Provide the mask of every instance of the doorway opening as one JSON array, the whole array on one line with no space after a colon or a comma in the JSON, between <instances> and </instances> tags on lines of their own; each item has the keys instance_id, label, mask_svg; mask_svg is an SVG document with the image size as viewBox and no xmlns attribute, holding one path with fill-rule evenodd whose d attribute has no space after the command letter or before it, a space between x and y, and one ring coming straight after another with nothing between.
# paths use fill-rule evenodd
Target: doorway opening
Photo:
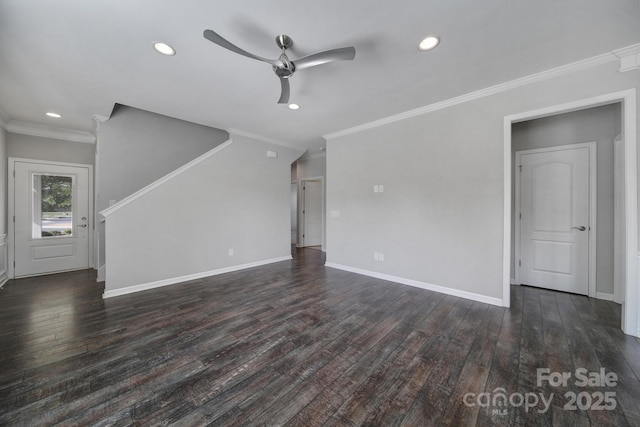
<instances>
[{"instance_id":1,"label":"doorway opening","mask_svg":"<svg viewBox=\"0 0 640 427\"><path fill-rule=\"evenodd\" d=\"M514 195L515 167L513 162L514 156L514 129L520 124L538 119L555 117L562 114L584 111L588 113L591 109L618 104L610 108L621 110L619 123L621 136L608 136L611 149L611 165L613 165L615 140L623 141L624 150L622 154L624 170L620 173L619 162L616 166L623 185L619 184L613 193L618 195L618 201L610 203L609 208L612 212L614 205L623 206L623 214L613 215L612 223L617 222L616 229L624 228L620 235L625 242L617 241L618 245L613 243L609 257L624 259L623 277L619 279L618 289L610 289L602 294L607 294L607 299L615 299L617 295L622 295L622 329L625 333L638 336L640 332L638 325L638 284L636 279L637 271L637 180L636 148L636 97L635 90L620 92L504 117L504 221L503 282L503 306L510 306L510 286L515 276L515 247Z\"/></svg>"},{"instance_id":2,"label":"doorway opening","mask_svg":"<svg viewBox=\"0 0 640 427\"><path fill-rule=\"evenodd\" d=\"M324 179L320 177L306 178L300 181L300 201L298 219L299 217L298 238L300 243L299 247L324 247Z\"/></svg>"}]
</instances>

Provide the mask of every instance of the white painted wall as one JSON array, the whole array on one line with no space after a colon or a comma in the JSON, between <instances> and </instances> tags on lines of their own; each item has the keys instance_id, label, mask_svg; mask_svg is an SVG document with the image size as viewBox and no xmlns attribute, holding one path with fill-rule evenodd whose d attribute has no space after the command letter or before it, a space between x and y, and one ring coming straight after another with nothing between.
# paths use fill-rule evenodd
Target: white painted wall
<instances>
[{"instance_id":1,"label":"white painted wall","mask_svg":"<svg viewBox=\"0 0 640 427\"><path fill-rule=\"evenodd\" d=\"M618 72L619 62L613 61L577 68L571 72L515 86L459 104L453 103L420 115L397 121L389 120L376 126L330 136L327 143L327 211L339 211L341 216L327 219L327 259L328 263L420 282L497 300L502 300L503 222L504 195L503 158L503 122L505 116L634 88L640 88L640 77L637 70L624 73ZM384 193L373 193L373 185L384 184ZM384 253L385 261L374 261L373 252Z\"/></svg>"},{"instance_id":2,"label":"white painted wall","mask_svg":"<svg viewBox=\"0 0 640 427\"><path fill-rule=\"evenodd\" d=\"M595 141L597 146L597 213L596 217L597 221L596 292L613 295L614 213L614 150L613 141L621 131L621 103L614 104L513 124L512 131L513 160L516 151ZM516 222L512 214L512 225ZM516 232L512 227L512 238ZM511 199L515 204L515 196ZM514 263L512 259L512 273Z\"/></svg>"},{"instance_id":3,"label":"white painted wall","mask_svg":"<svg viewBox=\"0 0 640 427\"><path fill-rule=\"evenodd\" d=\"M232 142L214 150L215 154L202 156L188 168L157 187L130 201L125 201L106 211L106 296L110 296L196 277L204 276L238 267L290 257L290 178L291 164L302 152L240 136L233 136ZM278 158L267 157L267 150L277 151ZM235 251L233 256L228 255L231 248Z\"/></svg>"}]
</instances>

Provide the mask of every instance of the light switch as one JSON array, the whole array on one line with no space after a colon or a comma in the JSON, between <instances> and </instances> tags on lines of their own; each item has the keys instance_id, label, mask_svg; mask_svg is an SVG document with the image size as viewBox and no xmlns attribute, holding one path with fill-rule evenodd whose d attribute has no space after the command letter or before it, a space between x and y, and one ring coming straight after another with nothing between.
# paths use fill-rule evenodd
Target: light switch
<instances>
[{"instance_id":1,"label":"light switch","mask_svg":"<svg viewBox=\"0 0 640 427\"><path fill-rule=\"evenodd\" d=\"M338 210L331 210L330 212L330 216L334 218L340 217L340 211Z\"/></svg>"}]
</instances>

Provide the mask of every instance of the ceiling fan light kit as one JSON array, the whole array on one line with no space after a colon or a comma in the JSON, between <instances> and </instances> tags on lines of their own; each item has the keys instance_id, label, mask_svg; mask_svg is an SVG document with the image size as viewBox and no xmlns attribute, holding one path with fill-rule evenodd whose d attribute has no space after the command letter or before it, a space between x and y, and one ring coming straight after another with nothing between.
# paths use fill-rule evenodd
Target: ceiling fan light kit
<instances>
[{"instance_id":1,"label":"ceiling fan light kit","mask_svg":"<svg viewBox=\"0 0 640 427\"><path fill-rule=\"evenodd\" d=\"M252 54L236 46L213 31L206 29L203 34L206 39L224 48L241 55L270 64L281 84L281 95L278 101L279 104L287 104L290 96L290 88L288 79L297 71L323 64L341 60L354 60L356 51L354 47L347 47L329 50L309 55L292 61L288 56L286 52L293 44L293 40L287 35L278 35L275 40L277 45L282 51L281 55L275 61Z\"/></svg>"}]
</instances>

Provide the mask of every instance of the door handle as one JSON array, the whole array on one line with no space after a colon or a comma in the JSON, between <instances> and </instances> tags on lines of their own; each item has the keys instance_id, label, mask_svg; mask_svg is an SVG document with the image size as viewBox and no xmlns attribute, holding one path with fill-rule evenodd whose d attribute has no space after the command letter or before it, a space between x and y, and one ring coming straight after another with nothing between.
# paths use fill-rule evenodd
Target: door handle
<instances>
[{"instance_id":1,"label":"door handle","mask_svg":"<svg viewBox=\"0 0 640 427\"><path fill-rule=\"evenodd\" d=\"M586 227L584 226L579 226L577 227L573 227L571 228L576 229L580 231L585 231L586 229Z\"/></svg>"},{"instance_id":2,"label":"door handle","mask_svg":"<svg viewBox=\"0 0 640 427\"><path fill-rule=\"evenodd\" d=\"M87 224L82 224L78 225L78 227L86 228L87 226Z\"/></svg>"}]
</instances>

